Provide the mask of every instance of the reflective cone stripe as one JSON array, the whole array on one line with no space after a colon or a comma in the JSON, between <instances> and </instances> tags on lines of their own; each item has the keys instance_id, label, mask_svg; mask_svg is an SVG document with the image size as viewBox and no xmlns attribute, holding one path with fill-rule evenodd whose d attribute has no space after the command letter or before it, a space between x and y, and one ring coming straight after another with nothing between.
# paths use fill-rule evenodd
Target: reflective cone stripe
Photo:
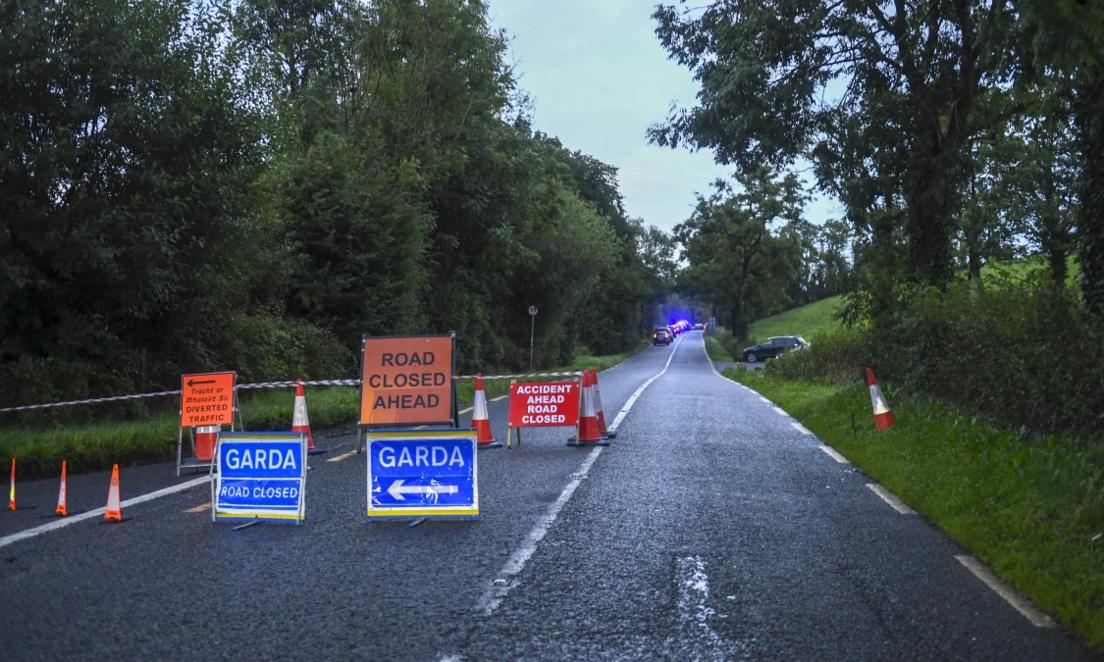
<instances>
[{"instance_id":1,"label":"reflective cone stripe","mask_svg":"<svg viewBox=\"0 0 1104 662\"><path fill-rule=\"evenodd\" d=\"M107 521L111 521L122 522L120 494L119 464L114 464L113 466L104 518Z\"/></svg>"},{"instance_id":2,"label":"reflective cone stripe","mask_svg":"<svg viewBox=\"0 0 1104 662\"><path fill-rule=\"evenodd\" d=\"M590 372L586 371L583 378L582 409L580 420L578 439L579 443L590 443L603 441L599 425L595 404L592 378Z\"/></svg>"},{"instance_id":3,"label":"reflective cone stripe","mask_svg":"<svg viewBox=\"0 0 1104 662\"><path fill-rule=\"evenodd\" d=\"M316 449L310 427L306 401L302 381L298 381L296 387L296 393L294 401L293 414L293 418L291 431L305 433L307 437L308 445L308 451Z\"/></svg>"},{"instance_id":4,"label":"reflective cone stripe","mask_svg":"<svg viewBox=\"0 0 1104 662\"><path fill-rule=\"evenodd\" d=\"M608 434L608 429L605 418L598 381L598 374L597 369L590 369L593 395L599 428L600 434L604 436Z\"/></svg>"},{"instance_id":5,"label":"reflective cone stripe","mask_svg":"<svg viewBox=\"0 0 1104 662\"><path fill-rule=\"evenodd\" d=\"M16 462L15 458L12 458L11 463L10 479L9 502L9 511L16 511L16 494L15 490L16 470Z\"/></svg>"},{"instance_id":6,"label":"reflective cone stripe","mask_svg":"<svg viewBox=\"0 0 1104 662\"><path fill-rule=\"evenodd\" d=\"M61 476L59 485L58 498L55 513L60 516L68 516L67 505L67 463L64 459L61 466Z\"/></svg>"},{"instance_id":7,"label":"reflective cone stripe","mask_svg":"<svg viewBox=\"0 0 1104 662\"><path fill-rule=\"evenodd\" d=\"M871 398L876 430L881 431L891 427L895 424L895 419L871 369L867 368L866 375Z\"/></svg>"},{"instance_id":8,"label":"reflective cone stripe","mask_svg":"<svg viewBox=\"0 0 1104 662\"><path fill-rule=\"evenodd\" d=\"M472 426L477 430L477 441L479 445L489 445L495 442L489 419L489 412L484 390L482 374L477 374L476 377L474 399L473 397Z\"/></svg>"}]
</instances>

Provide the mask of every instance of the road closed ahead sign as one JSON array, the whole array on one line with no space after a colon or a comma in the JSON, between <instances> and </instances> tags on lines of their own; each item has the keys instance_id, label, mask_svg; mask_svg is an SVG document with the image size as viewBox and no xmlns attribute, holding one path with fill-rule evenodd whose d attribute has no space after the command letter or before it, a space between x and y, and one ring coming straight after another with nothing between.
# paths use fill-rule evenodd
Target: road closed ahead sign
<instances>
[{"instance_id":1,"label":"road closed ahead sign","mask_svg":"<svg viewBox=\"0 0 1104 662\"><path fill-rule=\"evenodd\" d=\"M180 427L191 427L213 425L232 425L233 421L235 372L219 372L215 373L191 374L182 376L182 391Z\"/></svg>"},{"instance_id":2,"label":"road closed ahead sign","mask_svg":"<svg viewBox=\"0 0 1104 662\"><path fill-rule=\"evenodd\" d=\"M454 335L442 336L396 337L364 337L363 344L362 383L360 421L361 425L394 426L429 424L451 424L453 409L453 377Z\"/></svg>"}]
</instances>

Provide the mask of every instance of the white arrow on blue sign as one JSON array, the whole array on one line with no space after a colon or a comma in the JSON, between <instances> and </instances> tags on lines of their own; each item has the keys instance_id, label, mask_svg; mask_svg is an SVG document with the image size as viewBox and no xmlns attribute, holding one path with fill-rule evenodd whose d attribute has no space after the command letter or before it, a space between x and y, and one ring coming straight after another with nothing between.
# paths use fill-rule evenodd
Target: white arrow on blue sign
<instances>
[{"instance_id":1,"label":"white arrow on blue sign","mask_svg":"<svg viewBox=\"0 0 1104 662\"><path fill-rule=\"evenodd\" d=\"M367 515L371 518L408 519L435 518L450 518L470 519L478 518L477 442L475 430L443 429L414 431L398 430L370 430L366 433L368 454L367 471Z\"/></svg>"}]
</instances>

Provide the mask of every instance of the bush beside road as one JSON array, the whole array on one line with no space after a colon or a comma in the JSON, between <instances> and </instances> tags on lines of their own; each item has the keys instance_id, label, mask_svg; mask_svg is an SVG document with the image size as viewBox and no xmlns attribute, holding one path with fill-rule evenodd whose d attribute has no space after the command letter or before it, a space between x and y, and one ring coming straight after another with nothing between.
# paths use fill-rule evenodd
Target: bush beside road
<instances>
[{"instance_id":1,"label":"bush beside road","mask_svg":"<svg viewBox=\"0 0 1104 662\"><path fill-rule=\"evenodd\" d=\"M729 368L724 375L754 389L787 411L824 441L927 517L1037 604L1060 619L1072 631L1083 637L1096 652L1104 651L1104 447L1085 444L1067 437L1025 438L1018 433L922 395L902 392L882 384L897 420L896 427L882 433L874 432L868 390L864 384L838 385L786 379L780 376Z\"/></svg>"}]
</instances>

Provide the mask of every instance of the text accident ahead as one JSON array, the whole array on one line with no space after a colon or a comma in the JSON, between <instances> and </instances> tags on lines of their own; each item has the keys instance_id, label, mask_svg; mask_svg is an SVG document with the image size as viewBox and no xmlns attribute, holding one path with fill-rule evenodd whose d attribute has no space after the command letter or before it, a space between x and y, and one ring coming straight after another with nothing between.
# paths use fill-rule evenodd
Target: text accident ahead
<instances>
[{"instance_id":1,"label":"text accident ahead","mask_svg":"<svg viewBox=\"0 0 1104 662\"><path fill-rule=\"evenodd\" d=\"M236 372L219 372L215 373L191 374L182 376L182 390L180 427L191 427L213 425L231 425L233 421L234 397Z\"/></svg>"},{"instance_id":2,"label":"text accident ahead","mask_svg":"<svg viewBox=\"0 0 1104 662\"><path fill-rule=\"evenodd\" d=\"M537 427L574 426L578 424L579 416L579 387L577 382L562 382L515 383L511 385L509 403L509 423L511 427Z\"/></svg>"},{"instance_id":3,"label":"text accident ahead","mask_svg":"<svg viewBox=\"0 0 1104 662\"><path fill-rule=\"evenodd\" d=\"M396 337L365 337L363 343L363 358L360 424L372 426L393 426L427 424L451 424L453 408L453 370L454 336Z\"/></svg>"}]
</instances>

